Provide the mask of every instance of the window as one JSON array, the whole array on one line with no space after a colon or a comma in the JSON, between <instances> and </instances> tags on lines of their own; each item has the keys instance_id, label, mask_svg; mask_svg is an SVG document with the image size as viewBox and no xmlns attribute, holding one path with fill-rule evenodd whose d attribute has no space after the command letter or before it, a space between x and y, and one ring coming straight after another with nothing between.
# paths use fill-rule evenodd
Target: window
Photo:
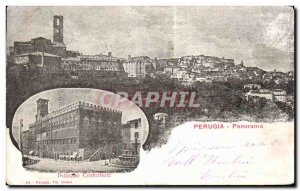
<instances>
[{"instance_id":1,"label":"window","mask_svg":"<svg viewBox=\"0 0 300 191\"><path fill-rule=\"evenodd\" d=\"M57 26L61 25L60 24L60 19L58 18L57 17L56 22Z\"/></svg>"},{"instance_id":2,"label":"window","mask_svg":"<svg viewBox=\"0 0 300 191\"><path fill-rule=\"evenodd\" d=\"M56 29L56 33L59 34L60 34L60 29Z\"/></svg>"},{"instance_id":3,"label":"window","mask_svg":"<svg viewBox=\"0 0 300 191\"><path fill-rule=\"evenodd\" d=\"M138 126L138 122L135 122L135 127L137 130Z\"/></svg>"},{"instance_id":4,"label":"window","mask_svg":"<svg viewBox=\"0 0 300 191\"><path fill-rule=\"evenodd\" d=\"M137 132L135 132L135 138L139 138L139 133Z\"/></svg>"}]
</instances>

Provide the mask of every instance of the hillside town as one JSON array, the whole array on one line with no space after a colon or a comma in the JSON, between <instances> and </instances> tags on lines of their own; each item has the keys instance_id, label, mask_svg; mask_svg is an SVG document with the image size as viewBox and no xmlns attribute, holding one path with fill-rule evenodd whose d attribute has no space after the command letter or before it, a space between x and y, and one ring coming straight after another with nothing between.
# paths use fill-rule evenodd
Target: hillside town
<instances>
[{"instance_id":1,"label":"hillside town","mask_svg":"<svg viewBox=\"0 0 300 191\"><path fill-rule=\"evenodd\" d=\"M216 82L222 82L241 81L245 82L244 88L249 90L245 94L247 100L251 97L263 97L271 101L290 102L292 98L288 95L284 89L262 89L263 84L286 84L294 79L294 72L269 71L265 71L257 67L247 67L242 60L237 63L232 59L228 58L203 55L192 55L175 58L151 58L147 56L135 56L128 55L127 59L114 56L112 52L108 52L107 55L102 54L92 55L84 55L78 51L68 50L64 42L63 29L64 25L63 16L55 15L53 18L53 41L42 37L34 38L27 42L23 42L15 41L13 47L9 47L7 53L7 58L8 68L18 72L23 71L32 71L39 74L62 75L75 80L87 78L107 78L111 77L128 78L136 79L164 77L176 80L187 87L199 82L211 83Z\"/></svg>"},{"instance_id":2,"label":"hillside town","mask_svg":"<svg viewBox=\"0 0 300 191\"><path fill-rule=\"evenodd\" d=\"M15 41L13 46L7 48L7 80L13 82L7 84L7 99L8 125L13 117L14 109L26 99L35 93L54 88L74 88L83 87L107 90L115 93L120 91L127 92L131 95L138 91L146 92L153 91L196 91L201 108L196 112L178 114L169 108L146 108L144 111L150 121L155 113L166 113L174 125L190 119L209 120L218 119L223 120L238 120L243 119L252 121L267 120L278 120L273 117L278 115L287 120L292 120L294 115L294 71L285 72L279 71L266 71L257 67L249 66L242 60L236 61L230 58L211 56L202 54L168 58L150 57L146 55L129 55L125 58L116 56L110 51L105 54L83 54L76 50L69 50L64 41L64 17L59 15L53 15L53 26L49 30L53 31L53 40L39 37L26 41Z\"/></svg>"},{"instance_id":3,"label":"hillside town","mask_svg":"<svg viewBox=\"0 0 300 191\"><path fill-rule=\"evenodd\" d=\"M197 102L201 106L196 110L182 109L166 107L148 107L143 110L152 127L144 147L150 149L165 142L171 128L188 120L210 121L214 120L227 121L245 120L250 121L288 121L294 119L294 71L284 72L275 70L267 71L260 68L251 66L242 60L237 61L231 58L220 57L201 54L167 58L151 57L144 55L131 55L129 51L127 58L122 58L110 51L104 53L100 49L98 54L84 54L76 50L70 50L64 42L64 17L60 15L53 15L53 27L48 29L53 31L53 39L41 37L32 38L27 41L14 41L13 46L7 47L7 97L7 121L8 127L12 123L14 112L24 101L36 93L55 88L91 88L104 90L112 92L127 92L129 97L137 92L163 92L174 91L195 92L198 97Z\"/></svg>"}]
</instances>

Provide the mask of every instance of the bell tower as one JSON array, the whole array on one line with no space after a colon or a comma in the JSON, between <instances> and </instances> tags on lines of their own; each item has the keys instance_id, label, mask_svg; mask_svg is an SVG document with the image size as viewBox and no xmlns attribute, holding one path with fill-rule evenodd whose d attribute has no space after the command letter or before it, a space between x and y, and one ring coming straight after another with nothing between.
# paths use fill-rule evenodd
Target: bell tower
<instances>
[{"instance_id":1,"label":"bell tower","mask_svg":"<svg viewBox=\"0 0 300 191\"><path fill-rule=\"evenodd\" d=\"M57 15L56 14L53 18L53 42L63 43L63 16Z\"/></svg>"},{"instance_id":2,"label":"bell tower","mask_svg":"<svg viewBox=\"0 0 300 191\"><path fill-rule=\"evenodd\" d=\"M39 99L35 102L37 102L37 110L36 121L39 121L40 119L48 114L48 104L49 100L40 98L41 99Z\"/></svg>"}]
</instances>

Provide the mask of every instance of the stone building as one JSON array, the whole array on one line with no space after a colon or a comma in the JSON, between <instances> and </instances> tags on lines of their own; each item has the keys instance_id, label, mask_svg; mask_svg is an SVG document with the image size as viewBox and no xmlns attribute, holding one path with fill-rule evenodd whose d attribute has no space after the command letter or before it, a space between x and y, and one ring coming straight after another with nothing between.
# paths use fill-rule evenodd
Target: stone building
<instances>
[{"instance_id":1,"label":"stone building","mask_svg":"<svg viewBox=\"0 0 300 191\"><path fill-rule=\"evenodd\" d=\"M29 130L28 137L32 137L28 142L28 147L27 151L36 153L40 157L53 158L58 159L62 156L68 156L75 155L83 160L87 159L100 149L105 149L107 157L114 157L121 153L122 146L123 142L122 137L122 128L121 123L122 115L121 111L103 107L83 102L77 102L55 111L48 113L48 100L44 99L37 99L37 108L36 121L29 125ZM111 156L113 152L115 156Z\"/></svg>"},{"instance_id":2,"label":"stone building","mask_svg":"<svg viewBox=\"0 0 300 191\"><path fill-rule=\"evenodd\" d=\"M258 90L261 89L261 85L259 84L246 84L242 87L244 87L244 89L254 89Z\"/></svg>"},{"instance_id":3,"label":"stone building","mask_svg":"<svg viewBox=\"0 0 300 191\"><path fill-rule=\"evenodd\" d=\"M76 57L62 58L61 64L63 69L67 72L76 72L80 78L92 77L93 78L114 77L125 77L126 75L123 68L122 63L125 60L122 58L113 57L111 52L109 52L108 55L101 55L103 54L95 55L80 55Z\"/></svg>"},{"instance_id":4,"label":"stone building","mask_svg":"<svg viewBox=\"0 0 300 191\"><path fill-rule=\"evenodd\" d=\"M123 71L122 63L120 62L124 60L121 58L113 57L111 52L108 52L108 55L101 55L103 54L97 55L84 55L80 56L81 71L82 70L89 70L108 71L112 71L119 72Z\"/></svg>"},{"instance_id":5,"label":"stone building","mask_svg":"<svg viewBox=\"0 0 300 191\"><path fill-rule=\"evenodd\" d=\"M270 90L266 89L261 89L257 90L251 90L245 94L248 101L251 98L255 97L264 98L273 102L287 102L287 95L285 90L279 89Z\"/></svg>"},{"instance_id":6,"label":"stone building","mask_svg":"<svg viewBox=\"0 0 300 191\"><path fill-rule=\"evenodd\" d=\"M143 136L141 125L141 118L136 119L128 121L123 127L122 130L122 135L125 145L126 149L136 150L140 150L139 149L141 145L142 136Z\"/></svg>"},{"instance_id":7,"label":"stone building","mask_svg":"<svg viewBox=\"0 0 300 191\"><path fill-rule=\"evenodd\" d=\"M14 59L14 63L18 66L25 67L32 70L36 71L40 73L46 72L50 74L58 74L62 72L61 63L61 58L62 57L51 54L43 52L30 52L32 53L27 53L15 56Z\"/></svg>"},{"instance_id":8,"label":"stone building","mask_svg":"<svg viewBox=\"0 0 300 191\"><path fill-rule=\"evenodd\" d=\"M168 114L160 112L158 113L156 113L153 117L155 121L159 123L160 126L166 127L166 123L168 122Z\"/></svg>"},{"instance_id":9,"label":"stone building","mask_svg":"<svg viewBox=\"0 0 300 191\"><path fill-rule=\"evenodd\" d=\"M132 61L123 63L124 71L127 73L128 77L137 78L142 78L146 76L146 71L145 62L140 60L138 61Z\"/></svg>"},{"instance_id":10,"label":"stone building","mask_svg":"<svg viewBox=\"0 0 300 191\"><path fill-rule=\"evenodd\" d=\"M246 93L246 97L248 101L251 98L255 97L264 98L273 102L274 101L274 97L271 91L266 89L262 89L258 90L250 90L250 91Z\"/></svg>"},{"instance_id":11,"label":"stone building","mask_svg":"<svg viewBox=\"0 0 300 191\"><path fill-rule=\"evenodd\" d=\"M122 153L119 155L117 159L110 160L112 165L131 167L136 167L139 162L139 151L140 149L143 136L141 125L141 118L137 119L132 120L128 121L123 127L122 130L122 135L125 146L123 150L122 148Z\"/></svg>"},{"instance_id":12,"label":"stone building","mask_svg":"<svg viewBox=\"0 0 300 191\"><path fill-rule=\"evenodd\" d=\"M274 100L280 102L287 102L287 94L285 90L279 89L276 89L272 90L272 92L274 96Z\"/></svg>"},{"instance_id":13,"label":"stone building","mask_svg":"<svg viewBox=\"0 0 300 191\"><path fill-rule=\"evenodd\" d=\"M15 41L14 44L14 56L15 56L28 53L37 52L43 52L55 55L62 57L72 56L72 55L76 56L80 53L77 52L66 50L66 46L65 46L63 38L64 38L63 33L63 16L58 15L54 15L56 16L53 16L53 41L52 43L50 39L47 39L43 37L34 38L29 41L25 42L21 41Z\"/></svg>"}]
</instances>

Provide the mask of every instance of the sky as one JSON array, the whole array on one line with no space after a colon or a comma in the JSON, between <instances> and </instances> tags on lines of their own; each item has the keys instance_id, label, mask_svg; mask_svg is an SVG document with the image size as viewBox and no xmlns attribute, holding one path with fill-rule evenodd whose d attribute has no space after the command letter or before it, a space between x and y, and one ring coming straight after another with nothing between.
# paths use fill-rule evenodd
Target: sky
<instances>
[{"instance_id":1,"label":"sky","mask_svg":"<svg viewBox=\"0 0 300 191\"><path fill-rule=\"evenodd\" d=\"M85 54L105 54L109 51L113 52L113 56L127 58L128 55L137 56L146 55L152 57L164 58L203 54L234 59L237 65L243 59L245 66L256 66L265 70L289 71L294 70L294 9L289 7L189 7L73 7L7 7L7 46L12 46L14 41L26 41L41 36L52 40L52 21L53 15L64 15L64 41L68 50L77 50Z\"/></svg>"}]
</instances>

